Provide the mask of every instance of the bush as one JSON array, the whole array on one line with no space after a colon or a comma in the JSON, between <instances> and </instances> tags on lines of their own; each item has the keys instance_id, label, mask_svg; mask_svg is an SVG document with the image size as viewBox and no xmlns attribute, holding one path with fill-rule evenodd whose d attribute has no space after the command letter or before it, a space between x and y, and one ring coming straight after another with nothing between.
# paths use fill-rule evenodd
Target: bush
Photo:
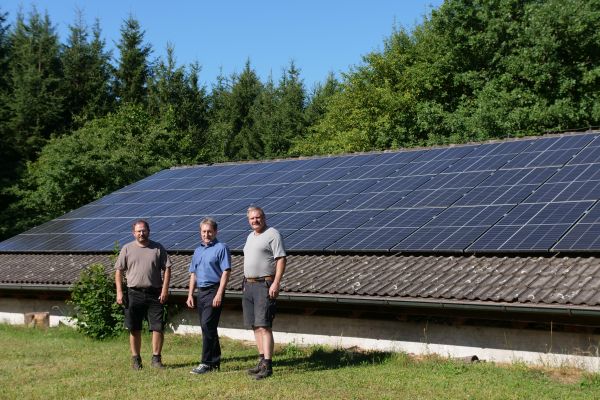
<instances>
[{"instance_id":1,"label":"bush","mask_svg":"<svg viewBox=\"0 0 600 400\"><path fill-rule=\"evenodd\" d=\"M72 317L75 321L78 328L87 336L100 340L115 336L122 332L123 328L124 315L121 306L116 303L116 297L114 279L106 273L105 267L101 264L93 264L82 271L79 279L73 286L71 294L71 299L68 303L74 305L74 312Z\"/></svg>"}]
</instances>

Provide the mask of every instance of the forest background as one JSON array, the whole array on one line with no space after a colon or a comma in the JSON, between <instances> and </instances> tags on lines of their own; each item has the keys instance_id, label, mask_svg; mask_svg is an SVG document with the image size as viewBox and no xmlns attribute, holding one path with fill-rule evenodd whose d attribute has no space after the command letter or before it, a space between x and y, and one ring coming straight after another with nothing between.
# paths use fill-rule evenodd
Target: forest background
<instances>
[{"instance_id":1,"label":"forest background","mask_svg":"<svg viewBox=\"0 0 600 400\"><path fill-rule=\"evenodd\" d=\"M600 127L600 0L447 0L411 30L395 26L380 50L356 58L361 61L337 79L331 74L313 88L305 88L300 67L291 62L279 77L260 81L249 59L241 73L218 77L209 89L199 83L200 64L177 65L173 48L167 48L165 58L151 59L152 45L145 42L143 29L133 15L123 21L115 54L107 50L99 21L89 28L76 16L66 42L62 44L48 15L35 9L12 18L0 8L0 236L1 240L81 206L162 169L179 165L345 153L469 142Z\"/></svg>"}]
</instances>

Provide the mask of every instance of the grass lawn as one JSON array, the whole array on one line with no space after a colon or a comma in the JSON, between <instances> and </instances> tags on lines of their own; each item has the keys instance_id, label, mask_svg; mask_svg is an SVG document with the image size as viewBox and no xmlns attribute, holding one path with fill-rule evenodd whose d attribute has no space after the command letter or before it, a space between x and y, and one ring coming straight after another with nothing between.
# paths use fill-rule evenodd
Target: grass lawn
<instances>
[{"instance_id":1,"label":"grass lawn","mask_svg":"<svg viewBox=\"0 0 600 400\"><path fill-rule=\"evenodd\" d=\"M198 362L201 343L199 336L167 334L163 351L164 371L150 368L150 335L143 337L143 357L145 368L141 371L131 371L127 335L101 342L90 340L71 328L52 328L47 331L0 324L0 398L5 399L229 399L529 399L600 399L600 375L586 373L573 369L534 369L522 365L502 366L491 363L468 364L431 357L416 359L405 354L351 351L319 347L301 348L289 345L277 349L274 361L274 376L262 381L253 381L244 372L256 362L256 351L252 345L222 338L223 358L220 372L198 376L188 373Z\"/></svg>"}]
</instances>

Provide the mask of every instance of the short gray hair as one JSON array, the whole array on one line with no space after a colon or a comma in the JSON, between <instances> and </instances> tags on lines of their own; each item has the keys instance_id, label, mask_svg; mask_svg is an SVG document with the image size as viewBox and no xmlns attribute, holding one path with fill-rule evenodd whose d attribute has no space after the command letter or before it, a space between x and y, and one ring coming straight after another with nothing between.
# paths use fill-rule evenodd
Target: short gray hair
<instances>
[{"instance_id":1,"label":"short gray hair","mask_svg":"<svg viewBox=\"0 0 600 400\"><path fill-rule=\"evenodd\" d=\"M201 220L199 226L200 228L200 230L202 225L209 225L216 231L218 230L218 226L216 220L210 217L205 217L205 218Z\"/></svg>"},{"instance_id":2,"label":"short gray hair","mask_svg":"<svg viewBox=\"0 0 600 400\"><path fill-rule=\"evenodd\" d=\"M255 211L261 212L260 213L261 215L264 219L265 215L264 211L261 207L252 205L252 206L249 207L247 211L247 216L249 216L250 212Z\"/></svg>"}]
</instances>

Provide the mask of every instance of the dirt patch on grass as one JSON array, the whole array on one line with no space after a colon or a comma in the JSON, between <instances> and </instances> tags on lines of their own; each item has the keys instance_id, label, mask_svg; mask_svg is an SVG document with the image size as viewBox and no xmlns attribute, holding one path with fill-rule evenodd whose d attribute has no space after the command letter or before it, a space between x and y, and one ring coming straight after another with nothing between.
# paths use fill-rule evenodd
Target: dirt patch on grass
<instances>
[{"instance_id":1,"label":"dirt patch on grass","mask_svg":"<svg viewBox=\"0 0 600 400\"><path fill-rule=\"evenodd\" d=\"M543 373L551 379L562 384L575 384L581 381L585 372L579 369L573 368L558 368L554 369L543 369Z\"/></svg>"}]
</instances>

